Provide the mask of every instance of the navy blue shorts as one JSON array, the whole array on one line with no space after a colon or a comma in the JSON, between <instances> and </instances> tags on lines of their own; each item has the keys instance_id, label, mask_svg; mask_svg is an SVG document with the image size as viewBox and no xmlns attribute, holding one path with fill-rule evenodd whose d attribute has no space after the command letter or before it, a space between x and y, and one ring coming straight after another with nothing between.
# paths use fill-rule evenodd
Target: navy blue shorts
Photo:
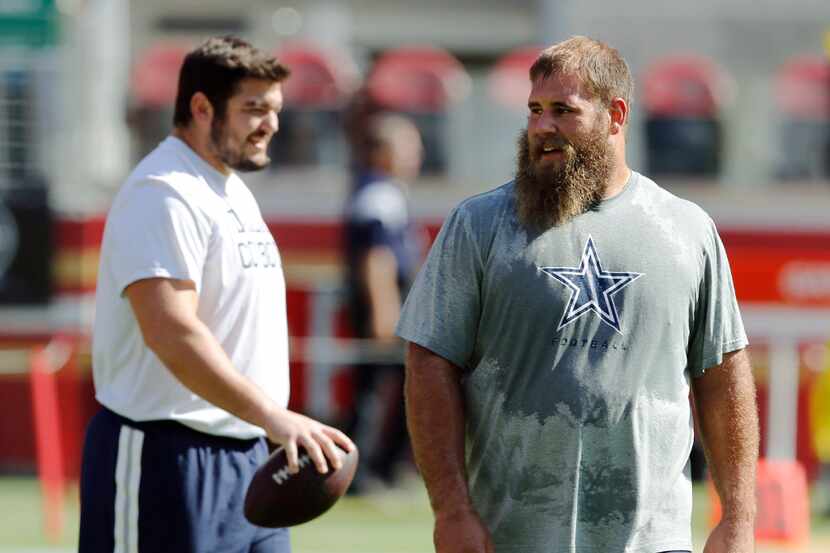
<instances>
[{"instance_id":1,"label":"navy blue shorts","mask_svg":"<svg viewBox=\"0 0 830 553\"><path fill-rule=\"evenodd\" d=\"M84 446L81 482L81 515L79 549L81 553L128 553L174 551L184 553L291 553L288 529L260 529L244 519L243 508L246 489L257 468L268 456L265 439L239 440L208 435L172 421L133 422L104 408L93 419L88 427Z\"/></svg>"}]
</instances>

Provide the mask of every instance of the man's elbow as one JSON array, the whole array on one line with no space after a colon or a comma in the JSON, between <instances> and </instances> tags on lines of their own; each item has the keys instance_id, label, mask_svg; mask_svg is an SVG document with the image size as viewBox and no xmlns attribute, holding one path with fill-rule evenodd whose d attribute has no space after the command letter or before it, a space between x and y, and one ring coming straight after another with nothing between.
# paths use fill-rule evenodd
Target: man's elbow
<instances>
[{"instance_id":1,"label":"man's elbow","mask_svg":"<svg viewBox=\"0 0 830 553\"><path fill-rule=\"evenodd\" d=\"M158 355L168 347L169 337L165 335L164 331L160 325L154 325L150 326L145 326L141 327L141 335L145 346L154 353Z\"/></svg>"},{"instance_id":2,"label":"man's elbow","mask_svg":"<svg viewBox=\"0 0 830 553\"><path fill-rule=\"evenodd\" d=\"M185 321L160 319L141 326L141 333L144 344L149 349L161 359L164 360L175 353L189 334L193 333L192 325L187 324Z\"/></svg>"}]
</instances>

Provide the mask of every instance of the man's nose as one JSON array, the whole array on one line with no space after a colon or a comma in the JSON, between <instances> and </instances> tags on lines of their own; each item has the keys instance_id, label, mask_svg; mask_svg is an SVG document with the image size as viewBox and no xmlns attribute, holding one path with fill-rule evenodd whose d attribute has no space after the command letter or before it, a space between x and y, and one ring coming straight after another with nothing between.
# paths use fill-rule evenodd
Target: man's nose
<instances>
[{"instance_id":1,"label":"man's nose","mask_svg":"<svg viewBox=\"0 0 830 553\"><path fill-rule=\"evenodd\" d=\"M556 134L560 133L559 132L558 122L552 111L547 111L542 118L543 120L544 129L549 132Z\"/></svg>"},{"instance_id":2,"label":"man's nose","mask_svg":"<svg viewBox=\"0 0 830 553\"><path fill-rule=\"evenodd\" d=\"M273 134L278 131L279 125L278 116L276 112L270 112L263 120L261 124L261 128Z\"/></svg>"},{"instance_id":3,"label":"man's nose","mask_svg":"<svg viewBox=\"0 0 830 553\"><path fill-rule=\"evenodd\" d=\"M559 131L555 118L550 111L545 110L537 119L536 124L536 129L537 133L552 133L557 134Z\"/></svg>"}]
</instances>

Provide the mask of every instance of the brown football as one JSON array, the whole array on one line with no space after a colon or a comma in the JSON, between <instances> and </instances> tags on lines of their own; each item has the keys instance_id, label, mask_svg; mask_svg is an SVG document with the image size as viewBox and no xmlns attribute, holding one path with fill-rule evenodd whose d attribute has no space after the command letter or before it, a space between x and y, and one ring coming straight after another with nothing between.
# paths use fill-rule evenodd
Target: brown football
<instances>
[{"instance_id":1,"label":"brown football","mask_svg":"<svg viewBox=\"0 0 830 553\"><path fill-rule=\"evenodd\" d=\"M346 492L354 476L358 461L358 452L356 448L350 454L338 447L342 462L341 469L335 470L330 467L327 474L319 473L305 450L301 446L298 451L300 470L295 474L289 474L285 452L282 447L274 451L263 465L259 467L247 489L244 508L245 517L253 524L264 527L286 527L305 523L321 515L333 506Z\"/></svg>"}]
</instances>

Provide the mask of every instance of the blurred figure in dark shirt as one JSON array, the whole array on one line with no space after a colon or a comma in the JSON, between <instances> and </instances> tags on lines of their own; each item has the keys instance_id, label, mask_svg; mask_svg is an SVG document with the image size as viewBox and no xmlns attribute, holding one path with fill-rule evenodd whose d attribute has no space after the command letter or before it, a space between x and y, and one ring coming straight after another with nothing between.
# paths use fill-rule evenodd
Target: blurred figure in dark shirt
<instances>
[{"instance_id":1,"label":"blurred figure in dark shirt","mask_svg":"<svg viewBox=\"0 0 830 553\"><path fill-rule=\"evenodd\" d=\"M394 334L402 302L419 265L424 245L420 230L412 223L407 196L407 183L417 177L423 160L423 144L417 127L404 116L379 113L368 118L358 146L360 162L355 166L353 186L345 211L345 245L348 304L351 322L358 338L393 344L398 340ZM394 484L396 464L407 450L408 441L403 404L403 365L398 363L386 364L365 363L354 366L354 406L346 426L347 432L354 437L364 455L352 488L353 494L365 491L367 477L377 479L387 484Z\"/></svg>"}]
</instances>

